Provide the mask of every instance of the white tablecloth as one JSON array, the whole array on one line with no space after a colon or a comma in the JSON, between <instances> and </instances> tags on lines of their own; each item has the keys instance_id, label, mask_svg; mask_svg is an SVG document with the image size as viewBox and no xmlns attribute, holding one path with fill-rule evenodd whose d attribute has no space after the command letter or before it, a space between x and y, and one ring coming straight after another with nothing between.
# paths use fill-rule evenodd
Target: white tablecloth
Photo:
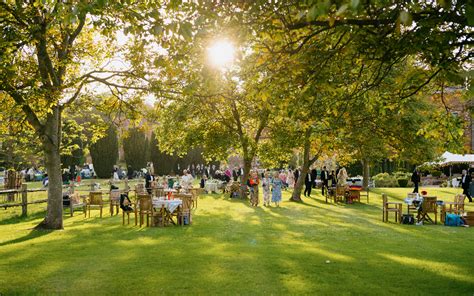
<instances>
[{"instance_id":1,"label":"white tablecloth","mask_svg":"<svg viewBox=\"0 0 474 296\"><path fill-rule=\"evenodd\" d=\"M208 192L216 192L218 191L219 185L218 183L208 182L206 183L205 184L204 189Z\"/></svg>"},{"instance_id":2,"label":"white tablecloth","mask_svg":"<svg viewBox=\"0 0 474 296\"><path fill-rule=\"evenodd\" d=\"M171 213L173 213L181 204L182 206L182 200L178 199L170 200L161 200L157 198L153 198L153 200L152 202L154 207L157 208L161 208L162 206L166 209Z\"/></svg>"}]
</instances>

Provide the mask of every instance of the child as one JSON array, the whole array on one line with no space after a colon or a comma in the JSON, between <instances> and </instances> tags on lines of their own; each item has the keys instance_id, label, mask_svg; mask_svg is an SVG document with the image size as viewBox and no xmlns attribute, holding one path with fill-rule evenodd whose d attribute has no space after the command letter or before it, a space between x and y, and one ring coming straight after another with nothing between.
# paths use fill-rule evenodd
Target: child
<instances>
[{"instance_id":1,"label":"child","mask_svg":"<svg viewBox=\"0 0 474 296\"><path fill-rule=\"evenodd\" d=\"M264 206L270 206L270 179L267 172L264 173L264 178L262 179L262 183L264 202Z\"/></svg>"}]
</instances>

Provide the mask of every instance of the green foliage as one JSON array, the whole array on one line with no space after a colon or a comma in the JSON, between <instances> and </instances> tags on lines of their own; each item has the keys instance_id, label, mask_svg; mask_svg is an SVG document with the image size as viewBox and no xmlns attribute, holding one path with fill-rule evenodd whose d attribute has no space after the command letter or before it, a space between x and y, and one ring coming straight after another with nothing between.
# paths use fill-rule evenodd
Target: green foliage
<instances>
[{"instance_id":1,"label":"green foliage","mask_svg":"<svg viewBox=\"0 0 474 296\"><path fill-rule=\"evenodd\" d=\"M413 184L410 179L411 179L411 173L398 171L399 172L394 172L393 174L385 173L381 173L374 176L372 178L375 182L375 186L378 187L402 187L413 186Z\"/></svg>"},{"instance_id":2,"label":"green foliage","mask_svg":"<svg viewBox=\"0 0 474 296\"><path fill-rule=\"evenodd\" d=\"M397 178L394 176L387 173L381 173L372 177L373 181L374 180L376 188L377 187L398 187L398 185Z\"/></svg>"},{"instance_id":3,"label":"green foliage","mask_svg":"<svg viewBox=\"0 0 474 296\"><path fill-rule=\"evenodd\" d=\"M102 138L98 140L90 146L90 152L96 175L100 178L110 178L112 174L114 166L117 162L118 158L118 139L117 132L115 126L111 125L106 131L106 135Z\"/></svg>"},{"instance_id":4,"label":"green foliage","mask_svg":"<svg viewBox=\"0 0 474 296\"><path fill-rule=\"evenodd\" d=\"M79 166L83 164L85 159L84 152L83 128L79 125L73 120L65 120L62 131L63 132L62 141L61 161L63 168L67 168L71 166Z\"/></svg>"},{"instance_id":5,"label":"green foliage","mask_svg":"<svg viewBox=\"0 0 474 296\"><path fill-rule=\"evenodd\" d=\"M176 165L179 157L167 154L159 150L158 142L154 133L153 132L150 141L150 161L153 162L154 170L155 175L167 175L172 172L176 172Z\"/></svg>"},{"instance_id":6,"label":"green foliage","mask_svg":"<svg viewBox=\"0 0 474 296\"><path fill-rule=\"evenodd\" d=\"M148 144L144 131L138 128L133 128L128 130L124 139L123 138L123 143L124 155L127 167L131 167L132 171L137 171L146 168L148 155L146 151L149 151L147 146Z\"/></svg>"}]
</instances>

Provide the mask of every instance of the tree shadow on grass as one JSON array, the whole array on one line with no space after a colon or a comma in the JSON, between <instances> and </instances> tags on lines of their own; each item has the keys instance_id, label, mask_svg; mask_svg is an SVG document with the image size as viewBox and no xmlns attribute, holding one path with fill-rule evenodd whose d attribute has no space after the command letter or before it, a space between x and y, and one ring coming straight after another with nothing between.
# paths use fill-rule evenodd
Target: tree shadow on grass
<instances>
[{"instance_id":1,"label":"tree shadow on grass","mask_svg":"<svg viewBox=\"0 0 474 296\"><path fill-rule=\"evenodd\" d=\"M42 218L44 218L45 215L45 211L37 211L39 212L35 212L26 216L17 215L3 220L0 220L0 225L4 225L15 224L24 222L28 222L34 220Z\"/></svg>"},{"instance_id":2,"label":"tree shadow on grass","mask_svg":"<svg viewBox=\"0 0 474 296\"><path fill-rule=\"evenodd\" d=\"M0 243L0 246L10 245L11 244L15 244L23 242L40 237L47 235L53 232L52 230L31 230L27 235L11 240Z\"/></svg>"}]
</instances>

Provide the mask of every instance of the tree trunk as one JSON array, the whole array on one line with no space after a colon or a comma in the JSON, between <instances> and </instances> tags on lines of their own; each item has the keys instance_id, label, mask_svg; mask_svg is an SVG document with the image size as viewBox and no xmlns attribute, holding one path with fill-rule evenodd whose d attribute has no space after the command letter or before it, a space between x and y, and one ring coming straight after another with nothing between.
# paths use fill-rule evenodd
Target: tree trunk
<instances>
[{"instance_id":1,"label":"tree trunk","mask_svg":"<svg viewBox=\"0 0 474 296\"><path fill-rule=\"evenodd\" d=\"M63 229L62 185L60 151L61 135L61 117L59 107L54 107L52 112L48 117L45 126L44 134L41 136L45 160L45 164L49 179L48 190L48 200L46 218L35 228L48 229Z\"/></svg>"},{"instance_id":2,"label":"tree trunk","mask_svg":"<svg viewBox=\"0 0 474 296\"><path fill-rule=\"evenodd\" d=\"M370 175L369 172L369 161L367 159L363 159L362 161L363 169L363 188L366 189L368 188Z\"/></svg>"},{"instance_id":3,"label":"tree trunk","mask_svg":"<svg viewBox=\"0 0 474 296\"><path fill-rule=\"evenodd\" d=\"M309 157L310 153L310 143L311 129L308 129L305 133L305 137L304 141L305 141L304 147L303 158L303 164L302 169L299 176L294 188L290 201L302 202L301 195L302 188L305 181L306 175L309 171L310 161Z\"/></svg>"},{"instance_id":4,"label":"tree trunk","mask_svg":"<svg viewBox=\"0 0 474 296\"><path fill-rule=\"evenodd\" d=\"M251 170L252 159L244 156L244 163L243 170L243 174L241 178L241 197L243 198L247 198L247 186L246 188L247 181L249 178L250 168Z\"/></svg>"}]
</instances>

